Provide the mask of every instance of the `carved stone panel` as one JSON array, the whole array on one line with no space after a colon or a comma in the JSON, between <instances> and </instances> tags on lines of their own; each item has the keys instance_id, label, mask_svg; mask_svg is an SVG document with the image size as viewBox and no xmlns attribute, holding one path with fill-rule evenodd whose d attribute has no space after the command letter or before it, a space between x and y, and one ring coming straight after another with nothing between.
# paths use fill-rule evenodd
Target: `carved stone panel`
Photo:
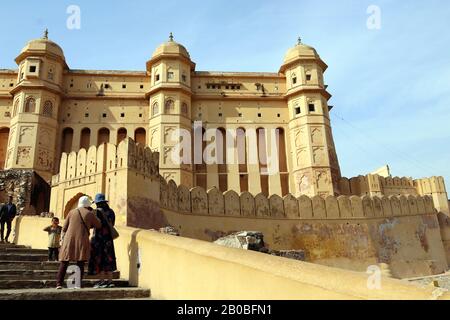
<instances>
[{"instance_id":1,"label":"carved stone panel","mask_svg":"<svg viewBox=\"0 0 450 320\"><path fill-rule=\"evenodd\" d=\"M38 152L38 157L37 162L38 166L44 169L45 170L49 170L50 172L53 168L53 155L51 151L44 149L39 149Z\"/></svg>"},{"instance_id":2,"label":"carved stone panel","mask_svg":"<svg viewBox=\"0 0 450 320\"><path fill-rule=\"evenodd\" d=\"M20 128L19 139L19 143L24 144L29 144L33 143L33 131L34 127L32 126L23 126Z\"/></svg>"},{"instance_id":3,"label":"carved stone panel","mask_svg":"<svg viewBox=\"0 0 450 320\"><path fill-rule=\"evenodd\" d=\"M317 165L325 165L325 160L326 160L325 156L325 152L323 147L314 147L313 150L313 155L314 163Z\"/></svg>"},{"instance_id":4,"label":"carved stone panel","mask_svg":"<svg viewBox=\"0 0 450 320\"><path fill-rule=\"evenodd\" d=\"M311 140L313 144L317 144L322 145L324 144L323 137L322 129L320 128L312 128L311 133Z\"/></svg>"},{"instance_id":5,"label":"carved stone panel","mask_svg":"<svg viewBox=\"0 0 450 320\"><path fill-rule=\"evenodd\" d=\"M29 166L31 165L30 160L31 162L31 153L32 147L18 147L16 160L16 164L19 165Z\"/></svg>"}]
</instances>

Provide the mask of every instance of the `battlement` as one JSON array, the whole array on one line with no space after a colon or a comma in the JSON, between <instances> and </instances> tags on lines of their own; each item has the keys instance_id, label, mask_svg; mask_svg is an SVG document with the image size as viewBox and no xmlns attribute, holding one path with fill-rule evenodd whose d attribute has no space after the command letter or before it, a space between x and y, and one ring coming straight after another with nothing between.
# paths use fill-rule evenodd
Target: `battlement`
<instances>
[{"instance_id":1,"label":"battlement","mask_svg":"<svg viewBox=\"0 0 450 320\"><path fill-rule=\"evenodd\" d=\"M177 186L173 180L167 182L161 178L160 204L162 208L185 214L221 216L236 216L256 218L281 219L347 219L380 218L432 214L436 212L432 198L428 196L395 196L371 197L366 195L361 197L357 196L329 196L324 199L320 196L310 197L303 195L296 199L291 193L282 198L274 194L268 198L262 194L254 196L248 192L244 192L239 195L233 191L222 193L215 187L207 191L199 187L189 189L184 185Z\"/></svg>"},{"instance_id":2,"label":"battlement","mask_svg":"<svg viewBox=\"0 0 450 320\"><path fill-rule=\"evenodd\" d=\"M134 142L130 137L120 142L118 146L109 143L98 146L91 146L88 150L84 149L69 154L63 153L61 158L59 174L52 177L52 186L56 185L62 182L68 182L76 180L82 180L86 179L90 181L92 177L96 175L123 169L132 170L146 176L157 176L159 173L159 153L152 152L150 148Z\"/></svg>"},{"instance_id":3,"label":"battlement","mask_svg":"<svg viewBox=\"0 0 450 320\"><path fill-rule=\"evenodd\" d=\"M430 195L433 193L445 193L445 185L443 177L434 177L415 180L409 177L384 177L374 174L369 174L369 175L350 178L341 178L339 182L341 193L344 195L360 195L358 196L369 195L387 196L394 195Z\"/></svg>"}]
</instances>

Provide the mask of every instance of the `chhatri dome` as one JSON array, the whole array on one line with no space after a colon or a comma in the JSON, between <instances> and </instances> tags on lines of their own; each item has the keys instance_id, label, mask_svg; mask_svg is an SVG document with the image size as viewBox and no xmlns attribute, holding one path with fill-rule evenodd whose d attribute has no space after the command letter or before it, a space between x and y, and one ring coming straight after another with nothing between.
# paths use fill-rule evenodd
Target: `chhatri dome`
<instances>
[{"instance_id":1,"label":"chhatri dome","mask_svg":"<svg viewBox=\"0 0 450 320\"><path fill-rule=\"evenodd\" d=\"M44 34L42 38L29 41L26 45L21 51L20 55L27 53L49 53L57 56L65 60L63 51L59 45L52 41L48 39L48 30L45 30Z\"/></svg>"},{"instance_id":2,"label":"chhatri dome","mask_svg":"<svg viewBox=\"0 0 450 320\"><path fill-rule=\"evenodd\" d=\"M190 56L186 48L182 45L174 41L174 38L172 33L170 33L169 39L170 40L160 45L154 52L152 56L152 59L158 56L163 54L174 55L174 54L181 55L190 60Z\"/></svg>"},{"instance_id":3,"label":"chhatri dome","mask_svg":"<svg viewBox=\"0 0 450 320\"><path fill-rule=\"evenodd\" d=\"M306 45L302 43L301 38L298 38L298 42L296 46L288 50L284 58L284 64L286 64L299 58L320 58L317 52L313 47Z\"/></svg>"}]
</instances>

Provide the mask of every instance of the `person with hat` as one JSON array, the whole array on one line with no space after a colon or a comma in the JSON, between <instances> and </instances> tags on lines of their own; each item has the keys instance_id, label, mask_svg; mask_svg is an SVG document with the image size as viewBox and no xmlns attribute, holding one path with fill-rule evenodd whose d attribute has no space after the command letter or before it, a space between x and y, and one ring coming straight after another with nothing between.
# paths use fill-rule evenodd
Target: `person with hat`
<instances>
[{"instance_id":1,"label":"person with hat","mask_svg":"<svg viewBox=\"0 0 450 320\"><path fill-rule=\"evenodd\" d=\"M17 208L15 204L13 202L13 198L12 194L9 194L7 203L1 206L0 211L0 223L1 243L5 243L3 242L9 243L9 237L11 233L12 227L12 223L17 213ZM4 236L5 224L7 228L6 238Z\"/></svg>"},{"instance_id":2,"label":"person with hat","mask_svg":"<svg viewBox=\"0 0 450 320\"><path fill-rule=\"evenodd\" d=\"M82 283L84 272L85 263L90 259L90 243L89 239L90 235L90 229L95 228L101 228L101 221L97 218L93 209L91 206L91 202L87 196L84 196L79 199L78 208L70 211L66 218L62 231L64 233L59 255L60 266L57 278L57 289L62 289L63 282L70 262L76 262L80 270L80 283Z\"/></svg>"},{"instance_id":3,"label":"person with hat","mask_svg":"<svg viewBox=\"0 0 450 320\"><path fill-rule=\"evenodd\" d=\"M112 280L113 276L113 272L117 269L113 234L112 230L115 224L115 213L109 206L104 194L97 194L94 202L97 208L97 217L101 222L101 228L97 228L94 232L94 235L91 240L91 256L88 269L90 275L99 275L100 281L93 288L112 288L114 285Z\"/></svg>"}]
</instances>

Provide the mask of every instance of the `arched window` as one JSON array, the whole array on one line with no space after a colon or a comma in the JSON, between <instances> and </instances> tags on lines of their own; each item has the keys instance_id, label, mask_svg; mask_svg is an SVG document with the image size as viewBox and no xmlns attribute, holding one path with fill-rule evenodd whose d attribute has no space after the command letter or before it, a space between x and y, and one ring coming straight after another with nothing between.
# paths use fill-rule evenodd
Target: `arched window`
<instances>
[{"instance_id":1,"label":"arched window","mask_svg":"<svg viewBox=\"0 0 450 320\"><path fill-rule=\"evenodd\" d=\"M283 197L289 193L289 176L287 164L285 132L283 128L277 128L277 133L278 139L277 141L278 145L279 165L281 187L282 195Z\"/></svg>"},{"instance_id":2,"label":"arched window","mask_svg":"<svg viewBox=\"0 0 450 320\"><path fill-rule=\"evenodd\" d=\"M135 142L141 144L145 146L146 144L146 130L143 128L137 128L135 132Z\"/></svg>"},{"instance_id":3,"label":"arched window","mask_svg":"<svg viewBox=\"0 0 450 320\"><path fill-rule=\"evenodd\" d=\"M267 161L267 153L266 134L266 130L263 128L257 128L257 146L259 159L260 169L261 191L264 195L269 196L269 185Z\"/></svg>"},{"instance_id":4,"label":"arched window","mask_svg":"<svg viewBox=\"0 0 450 320\"><path fill-rule=\"evenodd\" d=\"M85 128L81 131L80 144L80 148L84 148L84 149L88 150L90 146L90 139L91 131L89 128Z\"/></svg>"},{"instance_id":5,"label":"arched window","mask_svg":"<svg viewBox=\"0 0 450 320\"><path fill-rule=\"evenodd\" d=\"M248 191L249 189L248 173L247 160L247 149L246 132L244 128L238 128L236 131L237 144L238 160L239 166L240 184L240 188L241 192Z\"/></svg>"},{"instance_id":6,"label":"arched window","mask_svg":"<svg viewBox=\"0 0 450 320\"><path fill-rule=\"evenodd\" d=\"M118 130L117 139L117 145L119 145L121 141L125 140L127 137L127 129L125 128L121 128Z\"/></svg>"},{"instance_id":7,"label":"arched window","mask_svg":"<svg viewBox=\"0 0 450 320\"><path fill-rule=\"evenodd\" d=\"M66 128L63 130L62 139L62 152L69 153L72 151L73 132L74 132L72 128Z\"/></svg>"},{"instance_id":8,"label":"arched window","mask_svg":"<svg viewBox=\"0 0 450 320\"><path fill-rule=\"evenodd\" d=\"M218 128L216 135L221 135L222 138L216 137L216 149L218 154L218 158L219 164L218 162L219 180L219 189L222 193L228 190L228 183L227 152L227 134L225 128Z\"/></svg>"},{"instance_id":9,"label":"arched window","mask_svg":"<svg viewBox=\"0 0 450 320\"><path fill-rule=\"evenodd\" d=\"M33 113L35 112L36 104L36 100L33 98L31 97L27 99L25 103L25 108L24 112L27 113Z\"/></svg>"},{"instance_id":10,"label":"arched window","mask_svg":"<svg viewBox=\"0 0 450 320\"><path fill-rule=\"evenodd\" d=\"M43 110L43 115L48 117L52 117L53 115L53 105L51 101L47 101L44 103Z\"/></svg>"},{"instance_id":11,"label":"arched window","mask_svg":"<svg viewBox=\"0 0 450 320\"><path fill-rule=\"evenodd\" d=\"M189 114L188 113L188 107L187 103L183 102L181 108L181 113L185 115Z\"/></svg>"},{"instance_id":12,"label":"arched window","mask_svg":"<svg viewBox=\"0 0 450 320\"><path fill-rule=\"evenodd\" d=\"M106 128L103 128L99 130L98 135L98 146L99 146L105 143L109 143L110 141L110 130Z\"/></svg>"},{"instance_id":13,"label":"arched window","mask_svg":"<svg viewBox=\"0 0 450 320\"><path fill-rule=\"evenodd\" d=\"M9 137L10 129L8 128L3 128L1 129L0 130L0 170L3 170L5 166L5 164L7 160L7 150Z\"/></svg>"},{"instance_id":14,"label":"arched window","mask_svg":"<svg viewBox=\"0 0 450 320\"><path fill-rule=\"evenodd\" d=\"M154 116L158 114L159 114L159 106L158 102L155 102L152 107L152 116Z\"/></svg>"},{"instance_id":15,"label":"arched window","mask_svg":"<svg viewBox=\"0 0 450 320\"><path fill-rule=\"evenodd\" d=\"M165 106L165 114L174 114L175 112L175 102L172 100L170 99L166 101Z\"/></svg>"},{"instance_id":16,"label":"arched window","mask_svg":"<svg viewBox=\"0 0 450 320\"><path fill-rule=\"evenodd\" d=\"M174 74L173 70L169 68L167 72L167 81L173 81L174 79Z\"/></svg>"},{"instance_id":17,"label":"arched window","mask_svg":"<svg viewBox=\"0 0 450 320\"><path fill-rule=\"evenodd\" d=\"M297 77L295 73L292 73L291 77L292 81L292 85L296 85L297 83Z\"/></svg>"}]
</instances>

